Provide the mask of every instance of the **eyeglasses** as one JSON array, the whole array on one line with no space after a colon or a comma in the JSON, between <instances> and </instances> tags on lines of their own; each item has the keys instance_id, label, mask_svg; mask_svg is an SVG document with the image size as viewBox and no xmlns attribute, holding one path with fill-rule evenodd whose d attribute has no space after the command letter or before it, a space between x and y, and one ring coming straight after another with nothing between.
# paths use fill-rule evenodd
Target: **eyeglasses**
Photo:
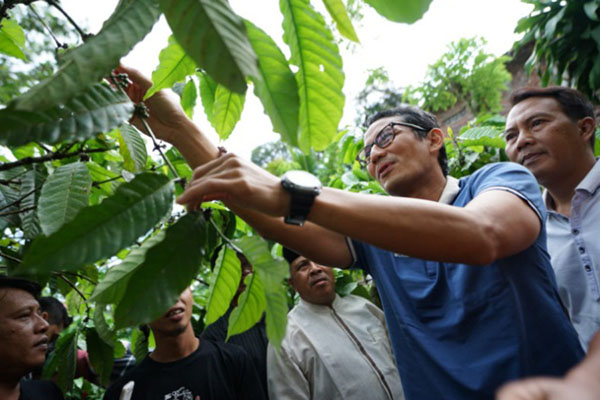
<instances>
[{"instance_id":1,"label":"eyeglasses","mask_svg":"<svg viewBox=\"0 0 600 400\"><path fill-rule=\"evenodd\" d=\"M356 159L361 165L362 167L366 167L369 164L371 152L373 145L378 145L376 146L382 149L388 147L394 139L397 133L393 126L405 126L421 131L426 131L426 129L420 126L404 122L391 122L380 130L371 144L367 145L357 154Z\"/></svg>"}]
</instances>

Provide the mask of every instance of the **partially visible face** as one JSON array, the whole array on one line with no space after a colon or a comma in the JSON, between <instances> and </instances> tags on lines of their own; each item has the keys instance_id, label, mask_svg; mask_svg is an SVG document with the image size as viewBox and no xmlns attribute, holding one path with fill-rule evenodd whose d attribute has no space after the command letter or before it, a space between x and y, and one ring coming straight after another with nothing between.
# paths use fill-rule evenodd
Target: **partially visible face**
<instances>
[{"instance_id":1,"label":"partially visible face","mask_svg":"<svg viewBox=\"0 0 600 400\"><path fill-rule=\"evenodd\" d=\"M52 324L48 321L49 325L46 331L46 335L48 338L50 342L52 342L56 341L61 332L63 331L65 327L62 323L58 324ZM47 321L49 320L49 314L46 312L42 312L41 314L43 318Z\"/></svg>"},{"instance_id":2,"label":"partially visible face","mask_svg":"<svg viewBox=\"0 0 600 400\"><path fill-rule=\"evenodd\" d=\"M335 297L335 281L332 268L326 267L315 263L301 256L295 259L290 266L290 282L293 287L298 293L302 299L310 303L321 305L331 305Z\"/></svg>"},{"instance_id":3,"label":"partially visible face","mask_svg":"<svg viewBox=\"0 0 600 400\"><path fill-rule=\"evenodd\" d=\"M372 147L370 161L367 167L368 171L381 185L384 190L391 195L398 196L410 196L413 191L422 185L422 177L430 172L437 164L437 154L432 155L429 149L428 141L418 137L411 128L402 126L395 126L397 134L389 146L382 149L376 145ZM391 122L404 122L400 116L393 116L380 119L370 125L364 137L365 145L373 143L378 133Z\"/></svg>"},{"instance_id":4,"label":"partially visible face","mask_svg":"<svg viewBox=\"0 0 600 400\"><path fill-rule=\"evenodd\" d=\"M193 296L190 288L187 288L180 296L178 300L163 316L149 324L155 335L170 336L177 336L185 332L190 325L193 308Z\"/></svg>"},{"instance_id":5,"label":"partially visible face","mask_svg":"<svg viewBox=\"0 0 600 400\"><path fill-rule=\"evenodd\" d=\"M577 165L584 153L590 151L588 139L581 135L578 123L571 120L563 111L558 101L550 97L532 97L520 102L511 109L507 117L505 134L506 148L506 153L510 160L523 165L531 171L542 185L546 185L556 179L561 179L562 174L568 174L571 167Z\"/></svg>"},{"instance_id":6,"label":"partially visible face","mask_svg":"<svg viewBox=\"0 0 600 400\"><path fill-rule=\"evenodd\" d=\"M48 326L47 322L42 318L39 303L29 292L20 289L4 288L0 290L0 361L0 374L3 368L8 367L10 373L17 373L23 375L40 366L44 363L46 354L48 339L45 334Z\"/></svg>"}]
</instances>

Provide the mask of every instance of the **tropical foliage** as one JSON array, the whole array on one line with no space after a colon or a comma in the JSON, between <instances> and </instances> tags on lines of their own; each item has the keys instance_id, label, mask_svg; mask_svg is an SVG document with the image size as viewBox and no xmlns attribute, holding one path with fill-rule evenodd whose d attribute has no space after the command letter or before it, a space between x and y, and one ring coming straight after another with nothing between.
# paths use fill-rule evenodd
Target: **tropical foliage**
<instances>
[{"instance_id":1,"label":"tropical foliage","mask_svg":"<svg viewBox=\"0 0 600 400\"><path fill-rule=\"evenodd\" d=\"M246 279L246 287L229 319L229 335L246 330L266 312L267 335L276 346L284 334L288 299L283 282L288 269L275 250L221 204L205 203L202 211L187 213L173 206L173 199L191 172L176 149L167 149L155 140L150 146L156 153L147 151L149 139L128 123L132 116L147 118L144 106L133 104L122 91L128 77L112 72L122 57L147 35L162 14L173 31L168 46L161 52L150 92L173 86L181 95L182 106L189 114L200 102L209 120L223 139L229 135L239 121L250 84L282 141L303 157L328 147L336 137L344 103L344 77L338 42L324 19L308 0L279 0L286 53L262 29L238 16L225 0L121 0L97 34L88 35L68 17L81 38L81 44L69 42L71 48L57 50L57 64L43 70L45 77L33 76L7 95L6 107L0 110L0 228L5 232L0 241L1 273L26 276L46 285L46 291L63 295L75 322L59 337L54 354L47 361L43 375L55 377L63 390L95 396L102 392L79 380L73 387L76 348L85 345L101 385L107 382L114 358L124 355L123 339L128 339L137 358L143 358L151 342L136 326L150 321L166 310L195 278L197 307L194 324L199 329L225 313L239 283L235 253L243 253L255 270ZM7 0L0 3L0 52L5 60L27 58L31 28L13 15L20 13L31 16L30 0ZM431 0L390 1L372 0L365 2L393 21L412 22L424 14ZM352 40L358 40L342 1L326 0L326 6L339 34ZM63 13L57 0L44 2Z\"/></svg>"},{"instance_id":2,"label":"tropical foliage","mask_svg":"<svg viewBox=\"0 0 600 400\"><path fill-rule=\"evenodd\" d=\"M551 0L522 0L534 6L530 15L520 20L515 31L526 34L517 46L521 47L535 40L534 50L527 64L529 71L536 70L545 86L552 82L559 84L565 83L575 87L596 102L600 101L600 60L597 55L600 49L600 0L565 1Z\"/></svg>"}]
</instances>

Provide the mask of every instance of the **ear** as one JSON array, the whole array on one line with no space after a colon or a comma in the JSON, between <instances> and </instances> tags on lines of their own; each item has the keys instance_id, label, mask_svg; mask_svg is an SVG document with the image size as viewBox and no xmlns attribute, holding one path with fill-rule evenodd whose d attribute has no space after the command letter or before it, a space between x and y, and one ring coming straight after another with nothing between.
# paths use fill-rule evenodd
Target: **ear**
<instances>
[{"instance_id":1,"label":"ear","mask_svg":"<svg viewBox=\"0 0 600 400\"><path fill-rule=\"evenodd\" d=\"M445 135L442 130L438 128L433 128L428 134L428 138L430 145L430 150L432 151L439 152L440 148L444 145L444 141Z\"/></svg>"},{"instance_id":2,"label":"ear","mask_svg":"<svg viewBox=\"0 0 600 400\"><path fill-rule=\"evenodd\" d=\"M49 314L47 313L49 312L43 311L41 314L42 318L47 321L48 321Z\"/></svg>"},{"instance_id":3,"label":"ear","mask_svg":"<svg viewBox=\"0 0 600 400\"><path fill-rule=\"evenodd\" d=\"M591 139L591 137L595 135L596 126L595 121L592 117L585 117L585 118L578 120L577 124L582 137L588 144Z\"/></svg>"}]
</instances>

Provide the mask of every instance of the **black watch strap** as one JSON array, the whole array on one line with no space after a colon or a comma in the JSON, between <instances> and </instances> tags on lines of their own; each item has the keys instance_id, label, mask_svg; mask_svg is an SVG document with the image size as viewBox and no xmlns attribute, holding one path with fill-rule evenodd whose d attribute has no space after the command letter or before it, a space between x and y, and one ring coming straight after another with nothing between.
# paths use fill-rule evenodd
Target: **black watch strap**
<instances>
[{"instance_id":1,"label":"black watch strap","mask_svg":"<svg viewBox=\"0 0 600 400\"><path fill-rule=\"evenodd\" d=\"M290 212L288 217L283 218L285 223L299 226L303 225L315 199L315 194L297 193L292 193L291 196Z\"/></svg>"}]
</instances>

